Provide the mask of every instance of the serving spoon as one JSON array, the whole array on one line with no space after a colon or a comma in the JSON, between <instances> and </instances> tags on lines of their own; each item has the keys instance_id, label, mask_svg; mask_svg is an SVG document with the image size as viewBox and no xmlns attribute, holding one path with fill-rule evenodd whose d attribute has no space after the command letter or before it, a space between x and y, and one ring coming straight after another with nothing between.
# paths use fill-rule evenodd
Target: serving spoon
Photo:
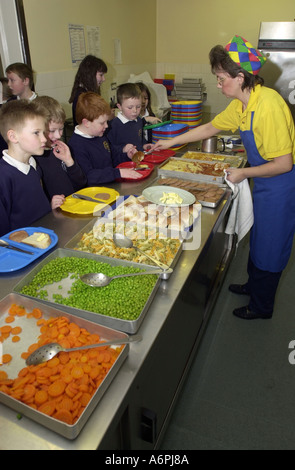
<instances>
[{"instance_id":1,"label":"serving spoon","mask_svg":"<svg viewBox=\"0 0 295 470\"><path fill-rule=\"evenodd\" d=\"M166 265L167 264L162 263L151 256L147 254L147 253L140 249L135 245L133 243L131 239L124 235L120 233L115 233L113 236L113 240L116 246L120 247L121 248L134 248L152 261L164 271L166 272L169 271L169 272L173 272L173 270Z\"/></svg>"},{"instance_id":2,"label":"serving spoon","mask_svg":"<svg viewBox=\"0 0 295 470\"><path fill-rule=\"evenodd\" d=\"M102 287L106 286L113 280L119 278L134 276L142 275L161 274L162 272L158 270L149 270L151 271L146 271L134 273L130 273L119 275L111 276L111 277L106 275L102 273L90 273L80 276L80 280L84 283L90 286L95 287Z\"/></svg>"},{"instance_id":3,"label":"serving spoon","mask_svg":"<svg viewBox=\"0 0 295 470\"><path fill-rule=\"evenodd\" d=\"M37 349L27 357L26 362L27 365L35 365L46 362L56 356L60 352L70 352L74 351L90 349L100 347L113 345L128 344L132 342L138 342L142 340L142 335L134 335L127 338L108 340L108 341L90 345L77 347L68 349L64 348L58 343L52 343L44 345Z\"/></svg>"}]
</instances>

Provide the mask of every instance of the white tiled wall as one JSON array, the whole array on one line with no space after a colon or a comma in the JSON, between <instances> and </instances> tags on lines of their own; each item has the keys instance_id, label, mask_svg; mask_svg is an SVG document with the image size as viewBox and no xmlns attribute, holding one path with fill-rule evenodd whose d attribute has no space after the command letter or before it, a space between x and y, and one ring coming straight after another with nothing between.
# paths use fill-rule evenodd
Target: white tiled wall
<instances>
[{"instance_id":1,"label":"white tiled wall","mask_svg":"<svg viewBox=\"0 0 295 470\"><path fill-rule=\"evenodd\" d=\"M42 73L37 74L35 81L35 88L36 92L40 95L46 95L50 96L54 98L61 103L66 112L67 117L71 117L71 106L68 102L73 84L76 71L76 69L72 70L65 70L56 72L52 72Z\"/></svg>"},{"instance_id":2,"label":"white tiled wall","mask_svg":"<svg viewBox=\"0 0 295 470\"><path fill-rule=\"evenodd\" d=\"M211 72L210 65L198 64L184 64L163 63L159 64L148 64L122 65L110 66L104 83L101 88L102 96L109 102L111 95L111 83L115 82L118 85L127 81L132 73L136 75L148 71L152 78L164 78L164 75L169 73L174 74L176 82L181 82L183 78L201 78L206 87L207 99L203 108L203 114L207 114L211 117L223 110L229 103L228 99L224 97L216 85L216 78ZM51 96L58 100L63 106L66 112L67 117L71 117L71 106L68 102L77 69L73 68L74 69L55 72L39 73L36 77L35 87L38 94Z\"/></svg>"},{"instance_id":3,"label":"white tiled wall","mask_svg":"<svg viewBox=\"0 0 295 470\"><path fill-rule=\"evenodd\" d=\"M68 103L77 70L76 68L54 72L40 73L35 76L35 86L36 92L40 95L47 95L52 97L59 101L66 111L67 117L71 117L71 104ZM156 68L155 64L145 64L143 65L125 66L123 65L111 66L106 75L106 79L101 88L102 95L109 103L111 95L111 83L115 82L118 85L127 81L131 74L139 74L148 70L152 77L155 77Z\"/></svg>"}]
</instances>

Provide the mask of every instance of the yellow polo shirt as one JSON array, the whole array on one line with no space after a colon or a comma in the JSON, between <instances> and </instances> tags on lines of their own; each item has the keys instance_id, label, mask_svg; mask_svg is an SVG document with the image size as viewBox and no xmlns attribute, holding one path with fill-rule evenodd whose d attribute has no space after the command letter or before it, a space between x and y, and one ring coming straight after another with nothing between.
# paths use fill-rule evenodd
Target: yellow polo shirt
<instances>
[{"instance_id":1,"label":"yellow polo shirt","mask_svg":"<svg viewBox=\"0 0 295 470\"><path fill-rule=\"evenodd\" d=\"M221 130L234 132L239 129L243 131L251 129L251 115L254 110L253 128L252 128L257 148L261 157L268 161L274 158L291 153L293 156L293 162L295 165L295 129L291 111L283 98L274 90L260 85L256 85L254 90L252 89L249 101L245 111L242 110L242 104L240 100L235 99L228 105L226 109L215 117L212 121L213 126Z\"/></svg>"}]
</instances>

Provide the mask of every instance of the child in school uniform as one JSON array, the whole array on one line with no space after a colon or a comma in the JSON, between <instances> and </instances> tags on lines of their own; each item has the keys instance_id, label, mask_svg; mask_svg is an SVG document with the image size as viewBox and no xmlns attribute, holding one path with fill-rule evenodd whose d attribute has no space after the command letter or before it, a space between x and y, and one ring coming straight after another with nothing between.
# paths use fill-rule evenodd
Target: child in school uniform
<instances>
[{"instance_id":1,"label":"child in school uniform","mask_svg":"<svg viewBox=\"0 0 295 470\"><path fill-rule=\"evenodd\" d=\"M150 148L150 144L148 144L144 138L143 131L143 127L144 123L140 116L141 108L141 92L138 86L133 83L126 83L119 86L117 90L117 106L120 111L117 116L111 122L111 128L107 134L111 144L112 148L120 151L128 144L133 146L138 151L146 150Z\"/></svg>"},{"instance_id":2,"label":"child in school uniform","mask_svg":"<svg viewBox=\"0 0 295 470\"><path fill-rule=\"evenodd\" d=\"M161 122L161 119L157 118L154 113L151 106L151 94L149 89L147 85L142 82L137 82L136 84L141 91L141 109L140 116L144 122L144 126L152 124L153 125ZM144 131L144 138L148 143L152 143L152 129L148 129Z\"/></svg>"},{"instance_id":3,"label":"child in school uniform","mask_svg":"<svg viewBox=\"0 0 295 470\"><path fill-rule=\"evenodd\" d=\"M33 91L34 85L33 76L33 72L31 68L26 64L17 62L9 65L5 70L7 78L7 85L10 92L11 96L7 98L7 102L19 99L27 99L31 101L35 99L38 95ZM7 149L6 141L4 136L0 135L0 155L2 156L3 151Z\"/></svg>"},{"instance_id":4,"label":"child in school uniform","mask_svg":"<svg viewBox=\"0 0 295 470\"><path fill-rule=\"evenodd\" d=\"M40 177L36 169L36 162L30 155L42 155L45 148L46 138L44 134L45 128L45 115L37 109L35 104L26 100L16 100L2 105L0 112L0 132L4 135L9 148L3 152L3 156L0 162L0 210L1 214L0 227L0 236L12 230L31 225L31 224L62 204L60 196L55 196L50 203L43 190Z\"/></svg>"},{"instance_id":5,"label":"child in school uniform","mask_svg":"<svg viewBox=\"0 0 295 470\"><path fill-rule=\"evenodd\" d=\"M120 163L130 160L135 152L133 146L127 146L120 152L111 152L110 145L108 139L104 134L108 126L108 119L111 113L110 107L106 101L97 94L92 92L86 92L79 96L76 109L76 116L78 124L74 132L69 141L69 146L72 154L82 169L87 178L87 182L88 186L96 186L102 184L109 183L119 178L126 178L137 179L141 176L133 169L119 169L115 167Z\"/></svg>"},{"instance_id":6,"label":"child in school uniform","mask_svg":"<svg viewBox=\"0 0 295 470\"><path fill-rule=\"evenodd\" d=\"M13 96L11 90L8 85L8 79L5 77L1 77L0 80L0 106L9 100Z\"/></svg>"},{"instance_id":7,"label":"child in school uniform","mask_svg":"<svg viewBox=\"0 0 295 470\"><path fill-rule=\"evenodd\" d=\"M90 91L94 92L100 95L100 88L101 84L105 81L105 75L108 70L106 63L102 59L90 54L85 56L79 66L78 70L76 74L69 101L72 105L72 112L74 127L78 124L76 117L76 108L78 99L81 94Z\"/></svg>"},{"instance_id":8,"label":"child in school uniform","mask_svg":"<svg viewBox=\"0 0 295 470\"><path fill-rule=\"evenodd\" d=\"M8 85L14 95L12 99L26 99L31 101L35 99L37 95L34 91L33 70L26 64L17 62L9 65L5 70L8 81Z\"/></svg>"},{"instance_id":9,"label":"child in school uniform","mask_svg":"<svg viewBox=\"0 0 295 470\"><path fill-rule=\"evenodd\" d=\"M8 79L5 77L1 77L0 80L0 99L1 99L0 103L0 107L10 99L11 99L13 95L12 94L10 89L8 86ZM7 149L7 144L1 134L0 135L0 157L1 159L3 150Z\"/></svg>"},{"instance_id":10,"label":"child in school uniform","mask_svg":"<svg viewBox=\"0 0 295 470\"><path fill-rule=\"evenodd\" d=\"M66 115L64 110L60 103L52 97L46 96L36 97L35 103L39 109L47 114L46 131L46 138L47 136L46 148L43 155L34 157L38 165L38 170L41 174L44 190L50 201L54 195L60 194L66 197L84 187L87 186L87 180L83 172L77 162L73 159L69 148L61 139L63 132Z\"/></svg>"}]
</instances>

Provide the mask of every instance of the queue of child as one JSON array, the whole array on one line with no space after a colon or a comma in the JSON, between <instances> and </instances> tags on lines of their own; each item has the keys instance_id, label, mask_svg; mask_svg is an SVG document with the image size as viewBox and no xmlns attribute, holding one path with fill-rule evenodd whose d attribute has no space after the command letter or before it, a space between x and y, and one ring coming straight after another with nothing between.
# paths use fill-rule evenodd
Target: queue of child
<instances>
[{"instance_id":1,"label":"queue of child","mask_svg":"<svg viewBox=\"0 0 295 470\"><path fill-rule=\"evenodd\" d=\"M62 106L53 98L46 96L38 97L34 90L33 70L25 64L19 63L11 64L6 70L7 78L1 81L3 93L0 112L0 179L0 237L8 232L31 224L52 210L60 207L68 195L84 187L110 183L119 178L138 179L141 175L132 168L117 168L118 164L131 160L136 151L151 148L143 134L144 123L159 121L148 107L148 102L142 95L146 93L139 84L124 84L118 87L117 96L119 115L114 119L109 105L100 95L100 85L105 79L107 67L103 61L93 56L86 56L78 69L69 101L73 103L73 118L76 123L74 132L67 145L61 140L66 117Z\"/></svg>"}]
</instances>

